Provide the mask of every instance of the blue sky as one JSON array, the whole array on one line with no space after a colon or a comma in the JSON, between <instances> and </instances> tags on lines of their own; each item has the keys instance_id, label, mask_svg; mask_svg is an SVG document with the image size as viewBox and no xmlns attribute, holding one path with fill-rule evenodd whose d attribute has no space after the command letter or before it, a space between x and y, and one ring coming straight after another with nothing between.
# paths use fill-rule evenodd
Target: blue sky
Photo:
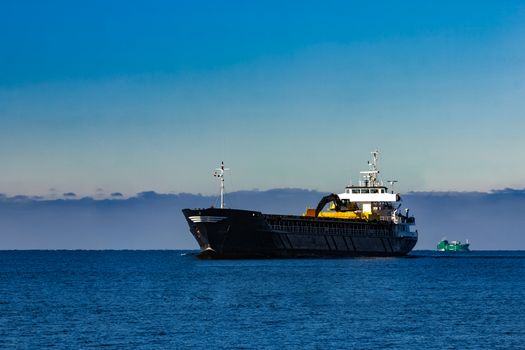
<instances>
[{"instance_id":1,"label":"blue sky","mask_svg":"<svg viewBox=\"0 0 525 350\"><path fill-rule=\"evenodd\" d=\"M216 185L210 171L222 159L232 168L229 186L232 190L259 188L294 187L336 192L362 171L372 149L380 148L385 178L398 178L401 191L456 190L487 190L506 187L525 188L525 114L525 5L517 1L358 1L290 2L218 1L13 1L0 4L0 193L48 194L49 189L92 195L99 188L131 194L144 190L215 193Z\"/></svg>"}]
</instances>

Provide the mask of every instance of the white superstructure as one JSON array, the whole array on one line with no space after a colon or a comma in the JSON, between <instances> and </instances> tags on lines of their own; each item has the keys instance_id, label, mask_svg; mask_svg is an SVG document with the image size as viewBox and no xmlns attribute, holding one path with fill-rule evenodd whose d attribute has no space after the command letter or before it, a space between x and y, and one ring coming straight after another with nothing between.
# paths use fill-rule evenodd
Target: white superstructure
<instances>
[{"instance_id":1,"label":"white superstructure","mask_svg":"<svg viewBox=\"0 0 525 350\"><path fill-rule=\"evenodd\" d=\"M361 171L362 178L357 185L350 185L345 188L345 192L337 195L342 200L343 206L351 210L357 211L368 214L376 214L380 216L382 220L391 220L397 223L401 222L402 217L408 218L408 209L406 216L401 215L398 211L400 204L396 203L401 201L400 195L388 190L379 177L380 172L377 165L379 156L379 151L377 150L372 152L372 160L368 162L369 169L365 171ZM388 181L393 185L397 180Z\"/></svg>"}]
</instances>

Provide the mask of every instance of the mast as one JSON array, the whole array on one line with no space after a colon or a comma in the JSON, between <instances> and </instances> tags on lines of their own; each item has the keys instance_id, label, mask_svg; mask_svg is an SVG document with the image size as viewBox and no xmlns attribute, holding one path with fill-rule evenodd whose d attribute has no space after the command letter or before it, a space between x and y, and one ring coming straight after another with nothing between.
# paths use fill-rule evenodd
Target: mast
<instances>
[{"instance_id":1,"label":"mast","mask_svg":"<svg viewBox=\"0 0 525 350\"><path fill-rule=\"evenodd\" d=\"M378 169L377 163L379 155L379 151L377 150L372 152L371 151L372 157L372 162L368 161L369 169L368 171L362 171L359 173L363 174L364 181L364 186L368 187L372 187L381 186L382 184L378 179L379 170Z\"/></svg>"},{"instance_id":2,"label":"mast","mask_svg":"<svg viewBox=\"0 0 525 350\"><path fill-rule=\"evenodd\" d=\"M213 176L219 178L220 182L220 203L221 201L220 208L223 209L224 207L224 175L226 170L230 170L229 169L224 167L224 163L222 160L220 167L215 169L214 173L213 171Z\"/></svg>"},{"instance_id":3,"label":"mast","mask_svg":"<svg viewBox=\"0 0 525 350\"><path fill-rule=\"evenodd\" d=\"M387 181L391 186L391 192L394 193L394 184L398 182L397 180L389 180Z\"/></svg>"}]
</instances>

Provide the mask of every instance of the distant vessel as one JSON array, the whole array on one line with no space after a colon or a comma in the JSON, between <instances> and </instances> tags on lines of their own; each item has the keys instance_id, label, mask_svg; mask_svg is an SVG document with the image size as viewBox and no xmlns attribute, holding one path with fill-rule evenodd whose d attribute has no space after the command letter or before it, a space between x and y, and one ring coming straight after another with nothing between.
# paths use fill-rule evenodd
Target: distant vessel
<instances>
[{"instance_id":1,"label":"distant vessel","mask_svg":"<svg viewBox=\"0 0 525 350\"><path fill-rule=\"evenodd\" d=\"M402 256L408 254L416 244L418 237L418 232L411 229L415 222L414 216L409 216L409 210L405 208L405 214L400 213L400 195L388 190L378 178L379 171L377 165L379 151L374 151L371 163L369 160L369 170L361 172L363 178L358 185L346 187L344 193L328 195L322 198L315 209L307 209L303 216L266 214L256 211L224 208L224 177L226 169L223 162L213 174L220 179L221 208L184 209L183 213L188 223L191 232L201 248L200 258L274 258L373 256ZM330 203L329 211L323 211L324 207ZM388 181L392 186L398 181Z\"/></svg>"},{"instance_id":2,"label":"distant vessel","mask_svg":"<svg viewBox=\"0 0 525 350\"><path fill-rule=\"evenodd\" d=\"M437 250L440 251L469 251L469 246L470 244L467 239L466 243L462 243L459 241L449 241L445 239L442 239L437 245Z\"/></svg>"}]
</instances>

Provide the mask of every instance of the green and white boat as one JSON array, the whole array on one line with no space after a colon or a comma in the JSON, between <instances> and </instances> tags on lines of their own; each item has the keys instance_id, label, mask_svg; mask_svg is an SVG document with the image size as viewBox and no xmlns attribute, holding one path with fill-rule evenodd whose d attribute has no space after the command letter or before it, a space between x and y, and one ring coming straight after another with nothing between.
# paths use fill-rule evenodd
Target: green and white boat
<instances>
[{"instance_id":1,"label":"green and white boat","mask_svg":"<svg viewBox=\"0 0 525 350\"><path fill-rule=\"evenodd\" d=\"M440 251L469 251L469 243L467 239L466 243L462 243L459 241L449 241L445 239L442 239L437 245L437 250Z\"/></svg>"}]
</instances>

